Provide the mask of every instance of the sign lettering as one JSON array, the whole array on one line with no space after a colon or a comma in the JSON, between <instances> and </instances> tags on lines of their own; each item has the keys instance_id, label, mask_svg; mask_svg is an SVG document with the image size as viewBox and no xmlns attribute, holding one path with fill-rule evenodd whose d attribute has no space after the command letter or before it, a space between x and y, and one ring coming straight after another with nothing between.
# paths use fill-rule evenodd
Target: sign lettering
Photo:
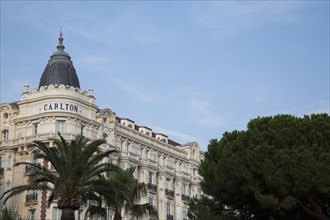
<instances>
[{"instance_id":1,"label":"sign lettering","mask_svg":"<svg viewBox=\"0 0 330 220\"><path fill-rule=\"evenodd\" d=\"M44 104L43 108L45 112L46 111L60 110L63 111L69 111L78 113L78 106L73 104L65 103L51 103L47 104Z\"/></svg>"}]
</instances>

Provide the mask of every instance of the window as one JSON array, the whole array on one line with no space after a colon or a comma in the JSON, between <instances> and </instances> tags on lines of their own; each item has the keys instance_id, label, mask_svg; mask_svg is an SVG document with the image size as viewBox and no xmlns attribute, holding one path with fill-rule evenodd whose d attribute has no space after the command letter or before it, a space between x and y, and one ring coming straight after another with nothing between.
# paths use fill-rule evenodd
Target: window
<instances>
[{"instance_id":1,"label":"window","mask_svg":"<svg viewBox=\"0 0 330 220\"><path fill-rule=\"evenodd\" d=\"M28 212L28 219L31 220L35 220L35 209L29 209Z\"/></svg>"},{"instance_id":2,"label":"window","mask_svg":"<svg viewBox=\"0 0 330 220\"><path fill-rule=\"evenodd\" d=\"M2 158L0 155L0 177L4 175L4 169L2 167ZM1 183L0 185L0 190L1 188Z\"/></svg>"},{"instance_id":3,"label":"window","mask_svg":"<svg viewBox=\"0 0 330 220\"><path fill-rule=\"evenodd\" d=\"M31 155L31 163L36 164L36 152L32 152Z\"/></svg>"},{"instance_id":4,"label":"window","mask_svg":"<svg viewBox=\"0 0 330 220\"><path fill-rule=\"evenodd\" d=\"M153 206L154 205L153 202L153 198L151 197L149 197L149 204Z\"/></svg>"},{"instance_id":5,"label":"window","mask_svg":"<svg viewBox=\"0 0 330 220\"><path fill-rule=\"evenodd\" d=\"M3 130L2 135L2 139L4 140L8 140L9 138L9 131L7 130Z\"/></svg>"},{"instance_id":6,"label":"window","mask_svg":"<svg viewBox=\"0 0 330 220\"><path fill-rule=\"evenodd\" d=\"M188 214L188 210L185 208L183 208L183 220L184 220L188 219L187 212Z\"/></svg>"},{"instance_id":7,"label":"window","mask_svg":"<svg viewBox=\"0 0 330 220\"><path fill-rule=\"evenodd\" d=\"M171 213L171 203L169 202L167 202L166 205L167 214L170 215Z\"/></svg>"},{"instance_id":8,"label":"window","mask_svg":"<svg viewBox=\"0 0 330 220\"><path fill-rule=\"evenodd\" d=\"M84 219L82 218L82 214L83 210L79 209L80 210L76 210L75 213L75 219L80 220Z\"/></svg>"},{"instance_id":9,"label":"window","mask_svg":"<svg viewBox=\"0 0 330 220\"><path fill-rule=\"evenodd\" d=\"M184 184L182 184L182 192L181 192L184 196L186 193L186 185Z\"/></svg>"},{"instance_id":10,"label":"window","mask_svg":"<svg viewBox=\"0 0 330 220\"><path fill-rule=\"evenodd\" d=\"M63 120L59 120L57 121L56 122L56 128L55 129L56 133L61 132L59 133L64 133L65 131L65 121Z\"/></svg>"},{"instance_id":11,"label":"window","mask_svg":"<svg viewBox=\"0 0 330 220\"><path fill-rule=\"evenodd\" d=\"M165 189L170 189L171 187L171 182L169 181L171 181L168 177L165 182Z\"/></svg>"},{"instance_id":12,"label":"window","mask_svg":"<svg viewBox=\"0 0 330 220\"><path fill-rule=\"evenodd\" d=\"M85 130L86 126L85 125L81 125L80 130L80 135L86 136L85 135Z\"/></svg>"},{"instance_id":13,"label":"window","mask_svg":"<svg viewBox=\"0 0 330 220\"><path fill-rule=\"evenodd\" d=\"M163 199L162 201L161 199L160 204L161 213L163 213L163 208L164 210L163 205Z\"/></svg>"},{"instance_id":14,"label":"window","mask_svg":"<svg viewBox=\"0 0 330 220\"><path fill-rule=\"evenodd\" d=\"M52 220L60 220L61 218L62 210L56 207L53 207L52 218Z\"/></svg>"},{"instance_id":15,"label":"window","mask_svg":"<svg viewBox=\"0 0 330 220\"><path fill-rule=\"evenodd\" d=\"M12 164L12 156L11 155L7 157L7 170L11 170Z\"/></svg>"},{"instance_id":16,"label":"window","mask_svg":"<svg viewBox=\"0 0 330 220\"><path fill-rule=\"evenodd\" d=\"M38 124L40 123L33 123L32 126L32 134L34 135L38 134Z\"/></svg>"},{"instance_id":17,"label":"window","mask_svg":"<svg viewBox=\"0 0 330 220\"><path fill-rule=\"evenodd\" d=\"M148 183L151 184L152 184L152 172L149 172L149 176Z\"/></svg>"},{"instance_id":18,"label":"window","mask_svg":"<svg viewBox=\"0 0 330 220\"><path fill-rule=\"evenodd\" d=\"M108 220L113 220L113 212L108 210L107 219Z\"/></svg>"}]
</instances>

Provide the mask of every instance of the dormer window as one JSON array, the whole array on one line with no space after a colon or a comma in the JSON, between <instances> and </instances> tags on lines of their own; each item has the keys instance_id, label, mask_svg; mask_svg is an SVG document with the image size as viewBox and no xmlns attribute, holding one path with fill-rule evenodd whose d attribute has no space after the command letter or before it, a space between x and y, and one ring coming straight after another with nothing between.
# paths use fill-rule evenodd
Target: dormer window
<instances>
[{"instance_id":1,"label":"dormer window","mask_svg":"<svg viewBox=\"0 0 330 220\"><path fill-rule=\"evenodd\" d=\"M120 121L121 124L128 127L129 128L134 129L135 123L135 122L129 119L125 118L121 118Z\"/></svg>"}]
</instances>

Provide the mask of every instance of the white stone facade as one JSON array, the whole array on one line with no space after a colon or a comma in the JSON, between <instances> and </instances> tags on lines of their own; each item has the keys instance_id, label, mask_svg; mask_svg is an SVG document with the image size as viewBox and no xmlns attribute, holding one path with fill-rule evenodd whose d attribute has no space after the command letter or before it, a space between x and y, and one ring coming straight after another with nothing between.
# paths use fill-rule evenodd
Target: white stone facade
<instances>
[{"instance_id":1,"label":"white stone facade","mask_svg":"<svg viewBox=\"0 0 330 220\"><path fill-rule=\"evenodd\" d=\"M49 137L55 137L58 130L67 139L73 139L75 135L82 134L91 139L105 138L109 145L119 150L119 153L111 158L112 162L126 168L133 166L137 167L134 175L141 182L145 182L148 186L149 191L147 196L141 199L141 203L150 202L158 209L159 220L178 220L187 219L188 203L190 197L200 194L200 177L198 173L198 167L204 155L195 141L182 146L169 139L166 135L153 132L151 128L136 125L133 120L118 117L109 109L99 109L95 102L91 89L85 93L81 89L61 84L45 86L29 91L27 84L21 96L20 101L8 104L0 104L0 194L14 186L22 185L28 180L29 167L23 166L12 166L17 162L30 162L34 160L33 155L33 141L37 140L45 142L52 146ZM7 203L18 207L22 214L36 220L42 220L59 219L60 215L54 201L50 208L46 206L47 192L27 192L11 198ZM77 220L83 218L83 209L79 218L77 213ZM107 219L111 219L112 213L110 209ZM126 215L123 219L134 219ZM150 219L146 216L138 219Z\"/></svg>"}]
</instances>

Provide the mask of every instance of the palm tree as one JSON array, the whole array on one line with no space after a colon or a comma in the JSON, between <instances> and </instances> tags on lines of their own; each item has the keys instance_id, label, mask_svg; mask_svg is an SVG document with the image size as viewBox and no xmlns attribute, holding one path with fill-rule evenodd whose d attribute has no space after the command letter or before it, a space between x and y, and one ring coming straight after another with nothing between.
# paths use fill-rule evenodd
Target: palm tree
<instances>
[{"instance_id":1,"label":"palm tree","mask_svg":"<svg viewBox=\"0 0 330 220\"><path fill-rule=\"evenodd\" d=\"M16 207L6 207L1 211L0 215L0 219L5 220L28 220L28 218L27 217L23 217L21 216L18 208Z\"/></svg>"},{"instance_id":2,"label":"palm tree","mask_svg":"<svg viewBox=\"0 0 330 220\"><path fill-rule=\"evenodd\" d=\"M115 150L101 151L99 146L106 143L104 139L100 139L92 141L87 138L82 136L78 136L69 143L59 134L60 139L49 139L55 143L56 147L48 147L45 143L38 141L34 142L38 150L36 155L36 159L44 159L44 167L34 163L24 162L16 163L15 166L23 165L27 165L34 168L34 172L29 175L28 183L24 185L14 187L4 193L1 197L5 202L11 197L24 191L33 190L46 190L50 192L48 200L48 206L55 199L57 199L58 208L62 210L61 220L74 220L74 211L79 209L82 205L87 203L87 201L100 201L100 195L106 195L110 198L117 191L121 192L123 188L109 188L102 177L103 173L111 171L116 173L119 168L107 162L101 163L102 160L109 157ZM48 169L46 161L51 164L51 169Z\"/></svg>"},{"instance_id":3,"label":"palm tree","mask_svg":"<svg viewBox=\"0 0 330 220\"><path fill-rule=\"evenodd\" d=\"M126 191L116 191L115 194L110 197L109 198L106 194L103 198L108 207L114 210L114 220L122 220L121 212L124 208L125 213L129 213L136 217L140 217L146 214L158 218L157 211L154 206L150 205L149 203L141 204L135 204L141 197L146 195L147 191L147 187L144 183L140 183L135 179L133 175L135 169L136 168L132 167L127 169L120 172L116 172L110 171L106 178L107 183L110 188L114 185L115 186L124 186L126 189ZM102 208L104 214L105 208L100 206L96 207L95 206L91 206L88 211L90 215L98 213L102 213Z\"/></svg>"},{"instance_id":4,"label":"palm tree","mask_svg":"<svg viewBox=\"0 0 330 220\"><path fill-rule=\"evenodd\" d=\"M110 172L107 178L109 185L113 184L124 185L128 191L126 193L118 192L116 193L115 197L108 197L110 198L105 197L105 202L115 210L114 220L122 220L121 211L124 207L125 212L133 215L137 217L142 216L148 213L152 216L157 216L157 212L154 206L150 205L149 203L141 204L135 204L141 197L146 195L147 191L147 187L144 183L140 183L134 178L133 174L135 170L135 167L131 167L121 172Z\"/></svg>"}]
</instances>

